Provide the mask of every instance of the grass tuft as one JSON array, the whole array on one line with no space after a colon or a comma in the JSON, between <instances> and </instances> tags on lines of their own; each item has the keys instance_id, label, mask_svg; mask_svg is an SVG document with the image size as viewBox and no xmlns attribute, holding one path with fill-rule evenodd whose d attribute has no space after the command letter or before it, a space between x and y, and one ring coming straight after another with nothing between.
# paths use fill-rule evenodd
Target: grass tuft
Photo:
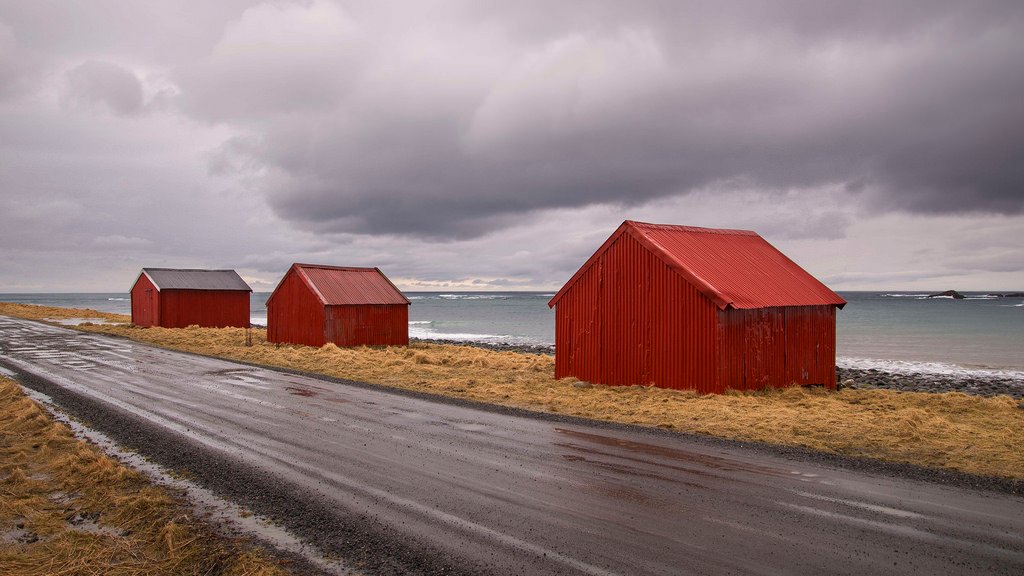
<instances>
[{"instance_id":1,"label":"grass tuft","mask_svg":"<svg viewBox=\"0 0 1024 576\"><path fill-rule=\"evenodd\" d=\"M0 573L6 576L53 575L242 575L276 576L287 573L263 553L216 535L211 528L192 519L187 512L168 492L150 483L146 477L103 454L98 448L76 438L67 427L52 420L41 407L23 395L16 383L0 377L0 563Z\"/></svg>"}]
</instances>

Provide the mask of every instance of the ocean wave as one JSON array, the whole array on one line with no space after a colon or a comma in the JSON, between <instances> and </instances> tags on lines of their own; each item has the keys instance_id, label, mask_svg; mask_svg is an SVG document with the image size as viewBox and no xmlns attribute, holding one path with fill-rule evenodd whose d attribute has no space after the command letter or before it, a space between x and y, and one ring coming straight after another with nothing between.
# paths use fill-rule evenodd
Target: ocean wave
<instances>
[{"instance_id":1,"label":"ocean wave","mask_svg":"<svg viewBox=\"0 0 1024 576\"><path fill-rule=\"evenodd\" d=\"M405 297L409 300L420 300L426 298L422 296L407 296Z\"/></svg>"},{"instance_id":2,"label":"ocean wave","mask_svg":"<svg viewBox=\"0 0 1024 576\"><path fill-rule=\"evenodd\" d=\"M437 298L452 300L485 300L508 299L511 297L499 295L483 295L461 294L439 294Z\"/></svg>"},{"instance_id":3,"label":"ocean wave","mask_svg":"<svg viewBox=\"0 0 1024 576\"><path fill-rule=\"evenodd\" d=\"M111 301L128 301L131 299L127 298L119 297L121 298L109 298L106 300Z\"/></svg>"},{"instance_id":4,"label":"ocean wave","mask_svg":"<svg viewBox=\"0 0 1024 576\"><path fill-rule=\"evenodd\" d=\"M1004 369L969 368L954 364L935 362L921 362L864 358L838 357L836 363L838 367L864 370L872 369L895 374L930 374L940 376L975 377L1008 379L1018 381L1024 385L1024 371Z\"/></svg>"},{"instance_id":5,"label":"ocean wave","mask_svg":"<svg viewBox=\"0 0 1024 576\"><path fill-rule=\"evenodd\" d=\"M254 326L266 327L268 325L268 321L267 317L263 316L250 316L250 324Z\"/></svg>"},{"instance_id":6,"label":"ocean wave","mask_svg":"<svg viewBox=\"0 0 1024 576\"><path fill-rule=\"evenodd\" d=\"M888 293L880 295L883 297L904 298L902 297L925 298L929 295L927 294L921 294L899 293Z\"/></svg>"},{"instance_id":7,"label":"ocean wave","mask_svg":"<svg viewBox=\"0 0 1024 576\"><path fill-rule=\"evenodd\" d=\"M430 339L440 339L464 341L486 342L503 341L517 341L523 339L509 335L488 334L468 333L442 333L429 328L416 327L410 326L409 331L409 336L413 338Z\"/></svg>"},{"instance_id":8,"label":"ocean wave","mask_svg":"<svg viewBox=\"0 0 1024 576\"><path fill-rule=\"evenodd\" d=\"M954 299L954 297L952 296L944 295L932 296L926 295L921 296L917 297L917 299Z\"/></svg>"},{"instance_id":9,"label":"ocean wave","mask_svg":"<svg viewBox=\"0 0 1024 576\"><path fill-rule=\"evenodd\" d=\"M472 333L454 333L440 332L431 327L432 321L414 321L409 323L409 336L412 338L446 340L486 343L502 343L529 345L548 344L529 337L506 334Z\"/></svg>"}]
</instances>

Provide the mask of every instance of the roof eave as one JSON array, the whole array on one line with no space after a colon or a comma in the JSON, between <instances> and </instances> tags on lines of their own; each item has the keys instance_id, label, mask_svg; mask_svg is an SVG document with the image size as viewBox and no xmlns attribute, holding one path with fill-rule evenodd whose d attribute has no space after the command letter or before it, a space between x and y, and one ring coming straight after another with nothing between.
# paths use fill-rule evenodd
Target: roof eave
<instances>
[{"instance_id":1,"label":"roof eave","mask_svg":"<svg viewBox=\"0 0 1024 576\"><path fill-rule=\"evenodd\" d=\"M268 305L274 298L283 284L288 275L297 264L292 264L279 281L277 285L266 300L265 305Z\"/></svg>"},{"instance_id":2,"label":"roof eave","mask_svg":"<svg viewBox=\"0 0 1024 576\"><path fill-rule=\"evenodd\" d=\"M136 286L141 278L145 276L154 287L158 291L162 290L160 288L153 278L147 273L145 268L143 268L138 275L132 285L132 290Z\"/></svg>"},{"instance_id":3,"label":"roof eave","mask_svg":"<svg viewBox=\"0 0 1024 576\"><path fill-rule=\"evenodd\" d=\"M294 267L303 283L316 295L322 305L327 306L329 303L317 286L312 281L305 272L305 271L302 265L296 264Z\"/></svg>"},{"instance_id":4,"label":"roof eave","mask_svg":"<svg viewBox=\"0 0 1024 576\"><path fill-rule=\"evenodd\" d=\"M411 302L397 286L391 281L389 277L382 272L379 268L375 267L373 269L383 278L402 299L406 305L411 305Z\"/></svg>"},{"instance_id":5,"label":"roof eave","mask_svg":"<svg viewBox=\"0 0 1024 576\"><path fill-rule=\"evenodd\" d=\"M576 282L599 258L625 231L632 221L625 220L609 237L576 272L548 302L549 308L553 308L557 303L568 291Z\"/></svg>"}]
</instances>

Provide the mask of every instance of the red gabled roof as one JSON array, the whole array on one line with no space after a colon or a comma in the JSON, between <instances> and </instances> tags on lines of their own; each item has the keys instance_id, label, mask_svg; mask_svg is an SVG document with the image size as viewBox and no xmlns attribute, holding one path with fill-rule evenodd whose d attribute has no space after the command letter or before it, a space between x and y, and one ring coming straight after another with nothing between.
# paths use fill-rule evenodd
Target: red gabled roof
<instances>
[{"instance_id":1,"label":"red gabled roof","mask_svg":"<svg viewBox=\"0 0 1024 576\"><path fill-rule=\"evenodd\" d=\"M294 263L288 273L294 271L315 294L324 305L364 305L411 304L392 282L377 268L343 267ZM276 293L276 288L268 300L272 299Z\"/></svg>"},{"instance_id":2,"label":"red gabled roof","mask_svg":"<svg viewBox=\"0 0 1024 576\"><path fill-rule=\"evenodd\" d=\"M655 254L717 305L721 309L730 308L746 309L781 306L832 305L842 308L847 302L791 260L753 231L717 229L651 224L626 220L549 302L549 307L553 307L582 274L623 234L629 234Z\"/></svg>"}]
</instances>

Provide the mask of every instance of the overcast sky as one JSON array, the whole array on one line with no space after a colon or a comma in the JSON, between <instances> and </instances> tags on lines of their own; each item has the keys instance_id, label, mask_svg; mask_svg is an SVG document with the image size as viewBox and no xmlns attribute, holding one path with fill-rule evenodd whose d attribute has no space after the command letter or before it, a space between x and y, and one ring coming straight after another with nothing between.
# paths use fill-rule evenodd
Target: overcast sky
<instances>
[{"instance_id":1,"label":"overcast sky","mask_svg":"<svg viewBox=\"0 0 1024 576\"><path fill-rule=\"evenodd\" d=\"M931 290L1023 290L1024 278L1024 6L1019 2L831 2L533 1L121 1L0 0L0 292L127 291L142 266L234 268L258 291L270 291L292 261L379 267L406 290L558 288L624 219L755 230L834 289Z\"/></svg>"}]
</instances>

